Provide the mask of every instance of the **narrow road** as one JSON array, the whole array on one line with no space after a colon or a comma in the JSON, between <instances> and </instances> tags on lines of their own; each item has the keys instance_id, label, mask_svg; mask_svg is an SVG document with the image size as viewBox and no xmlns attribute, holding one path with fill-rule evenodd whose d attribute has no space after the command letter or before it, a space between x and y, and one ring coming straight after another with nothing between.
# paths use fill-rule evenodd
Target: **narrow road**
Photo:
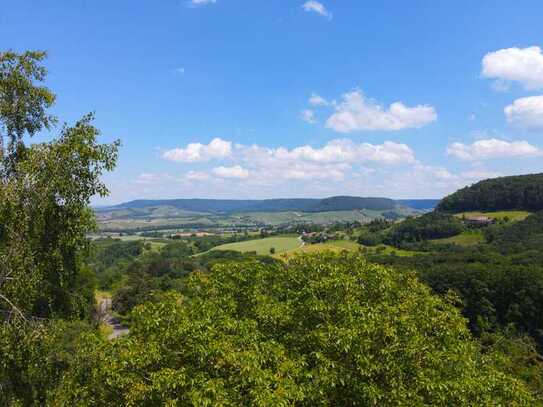
<instances>
[{"instance_id":1,"label":"narrow road","mask_svg":"<svg viewBox=\"0 0 543 407\"><path fill-rule=\"evenodd\" d=\"M129 330L121 324L119 318L113 316L111 311L112 307L111 298L106 297L102 299L99 306L100 308L100 312L101 320L112 328L112 333L108 337L109 341L128 334Z\"/></svg>"}]
</instances>

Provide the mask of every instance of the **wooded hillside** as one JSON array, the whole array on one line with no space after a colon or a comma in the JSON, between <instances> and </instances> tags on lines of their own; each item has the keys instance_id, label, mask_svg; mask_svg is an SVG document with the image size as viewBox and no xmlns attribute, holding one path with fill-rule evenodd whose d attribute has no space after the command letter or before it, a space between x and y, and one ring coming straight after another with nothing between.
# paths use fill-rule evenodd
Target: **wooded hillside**
<instances>
[{"instance_id":1,"label":"wooded hillside","mask_svg":"<svg viewBox=\"0 0 543 407\"><path fill-rule=\"evenodd\" d=\"M495 178L481 181L473 185L462 189L444 198L437 207L438 211L458 213L458 212L471 211L526 210L531 211L535 211L543 209L543 173L539 174L533 174Z\"/></svg>"}]
</instances>

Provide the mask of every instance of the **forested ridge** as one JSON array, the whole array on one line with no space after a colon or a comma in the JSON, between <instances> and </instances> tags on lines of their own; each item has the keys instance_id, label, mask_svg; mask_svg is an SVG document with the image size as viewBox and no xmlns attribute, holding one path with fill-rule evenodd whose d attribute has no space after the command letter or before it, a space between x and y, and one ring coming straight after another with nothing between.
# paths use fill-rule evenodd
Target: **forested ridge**
<instances>
[{"instance_id":1,"label":"forested ridge","mask_svg":"<svg viewBox=\"0 0 543 407\"><path fill-rule=\"evenodd\" d=\"M251 253L208 251L221 243L249 239L248 235L187 237L181 240L125 241L109 238L90 241L88 236L96 226L89 198L109 193L100 177L116 165L119 142L102 145L91 114L72 124L58 125L59 120L49 114L56 96L45 86L44 52L0 53L0 127L2 142L0 168L0 406L68 405L126 406L184 405L308 406L374 405L469 406L489 405L530 406L543 404L541 349L543 273L540 249L542 218L539 212L518 223L502 221L483 230L484 244L462 248L453 243L439 245L431 240L455 237L469 230L461 220L448 214L433 213L401 222L379 219L367 225L336 225L334 230L365 242L358 250L295 255L285 259ZM96 297L107 291L112 293L113 310L131 332L116 339L103 334ZM50 142L28 144L24 141L41 131L50 133ZM368 246L386 244L391 252L368 251ZM403 247L412 250L405 258L393 251Z\"/></svg>"},{"instance_id":2,"label":"forested ridge","mask_svg":"<svg viewBox=\"0 0 543 407\"><path fill-rule=\"evenodd\" d=\"M396 203L393 199L374 197L362 197L339 196L321 199L306 199L302 198L294 199L239 200L229 199L182 199L160 200L139 200L128 202L111 207L103 208L98 210L127 209L137 209L160 206L169 206L185 210L197 212L223 213L266 212L291 211L314 212L369 209L373 210L388 210L396 208Z\"/></svg>"},{"instance_id":3,"label":"forested ridge","mask_svg":"<svg viewBox=\"0 0 543 407\"><path fill-rule=\"evenodd\" d=\"M458 212L486 210L487 211L510 210L523 210L534 211L543 210L543 174L530 174L524 175L495 178L481 181L471 186L466 187L442 199L437 207L438 211L458 213Z\"/></svg>"}]
</instances>

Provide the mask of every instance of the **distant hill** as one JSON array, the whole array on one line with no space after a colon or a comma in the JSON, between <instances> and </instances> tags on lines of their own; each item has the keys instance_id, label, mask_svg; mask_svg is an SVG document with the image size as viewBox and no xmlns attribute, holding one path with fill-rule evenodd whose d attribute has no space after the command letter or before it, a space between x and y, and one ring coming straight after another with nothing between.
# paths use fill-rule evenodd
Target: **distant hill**
<instances>
[{"instance_id":1,"label":"distant hill","mask_svg":"<svg viewBox=\"0 0 543 407\"><path fill-rule=\"evenodd\" d=\"M473 185L459 190L443 199L436 208L439 211L454 213L468 211L522 210L533 211L543 210L543 173L517 176L502 177L481 181Z\"/></svg>"},{"instance_id":2,"label":"distant hill","mask_svg":"<svg viewBox=\"0 0 543 407\"><path fill-rule=\"evenodd\" d=\"M348 210L390 210L396 208L397 204L394 200L386 198L363 197L338 196L324 199L283 199L249 200L209 199L182 199L160 200L137 200L110 207L97 209L98 212L125 209L140 209L150 207L166 206L187 211L205 213L226 213L267 212L283 212L288 211L311 212L341 211Z\"/></svg>"}]
</instances>

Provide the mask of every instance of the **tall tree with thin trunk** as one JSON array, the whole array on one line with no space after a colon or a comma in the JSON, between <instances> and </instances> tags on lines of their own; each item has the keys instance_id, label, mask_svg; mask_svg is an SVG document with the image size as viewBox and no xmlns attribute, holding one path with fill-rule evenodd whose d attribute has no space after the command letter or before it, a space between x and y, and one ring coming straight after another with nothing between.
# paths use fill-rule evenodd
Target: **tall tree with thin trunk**
<instances>
[{"instance_id":1,"label":"tall tree with thin trunk","mask_svg":"<svg viewBox=\"0 0 543 407\"><path fill-rule=\"evenodd\" d=\"M100 132L92 124L93 114L86 115L73 126L64 125L60 130L60 134L49 142L28 144L28 139L40 132L56 130L57 119L48 112L57 97L44 84L47 72L41 64L47 53L39 51L30 51L19 54L9 51L0 54L0 320L25 319L34 317L47 318L52 316L75 317L80 318L88 315L92 302L92 291L80 260L88 244L86 235L95 225L93 215L88 205L92 196L108 194L107 188L100 180L101 173L114 169L119 142L107 145L96 142Z\"/></svg>"}]
</instances>

